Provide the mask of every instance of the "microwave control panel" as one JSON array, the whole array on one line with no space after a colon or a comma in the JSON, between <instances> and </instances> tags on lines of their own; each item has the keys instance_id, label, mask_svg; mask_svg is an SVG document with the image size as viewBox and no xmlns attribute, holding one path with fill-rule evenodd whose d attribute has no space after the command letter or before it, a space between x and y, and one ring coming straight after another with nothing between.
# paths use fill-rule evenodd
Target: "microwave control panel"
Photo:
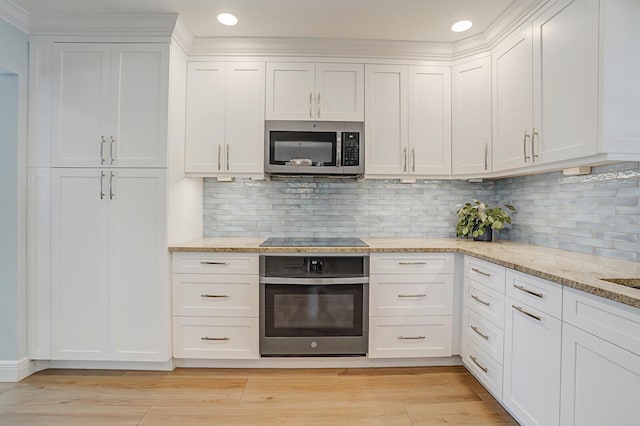
<instances>
[{"instance_id":1,"label":"microwave control panel","mask_svg":"<svg viewBox=\"0 0 640 426\"><path fill-rule=\"evenodd\" d=\"M342 166L359 166L359 132L343 132L342 135Z\"/></svg>"}]
</instances>

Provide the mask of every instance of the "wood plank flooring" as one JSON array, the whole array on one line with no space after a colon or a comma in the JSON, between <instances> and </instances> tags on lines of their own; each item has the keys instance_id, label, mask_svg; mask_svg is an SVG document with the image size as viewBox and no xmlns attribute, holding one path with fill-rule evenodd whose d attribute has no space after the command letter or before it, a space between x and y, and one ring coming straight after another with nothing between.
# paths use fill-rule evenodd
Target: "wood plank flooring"
<instances>
[{"instance_id":1,"label":"wood plank flooring","mask_svg":"<svg viewBox=\"0 0 640 426\"><path fill-rule=\"evenodd\" d=\"M462 367L426 367L417 368L339 369L177 369L172 372L77 370L46 370L31 376L17 384L1 384L0 389L0 425L335 425L518 425L473 377Z\"/></svg>"}]
</instances>

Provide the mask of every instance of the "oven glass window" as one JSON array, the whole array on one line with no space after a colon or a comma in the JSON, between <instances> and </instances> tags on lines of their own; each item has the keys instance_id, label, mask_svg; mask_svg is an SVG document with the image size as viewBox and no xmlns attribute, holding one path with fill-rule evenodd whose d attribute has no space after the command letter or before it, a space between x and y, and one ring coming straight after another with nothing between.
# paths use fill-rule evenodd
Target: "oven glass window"
<instances>
[{"instance_id":1,"label":"oven glass window","mask_svg":"<svg viewBox=\"0 0 640 426\"><path fill-rule=\"evenodd\" d=\"M270 163L276 165L331 166L336 166L337 136L336 132L310 132L272 131L270 134Z\"/></svg>"},{"instance_id":2,"label":"oven glass window","mask_svg":"<svg viewBox=\"0 0 640 426\"><path fill-rule=\"evenodd\" d=\"M361 336L363 332L363 284L333 285L286 285L266 284L265 289L265 333L267 337L311 337L334 336Z\"/></svg>"}]
</instances>

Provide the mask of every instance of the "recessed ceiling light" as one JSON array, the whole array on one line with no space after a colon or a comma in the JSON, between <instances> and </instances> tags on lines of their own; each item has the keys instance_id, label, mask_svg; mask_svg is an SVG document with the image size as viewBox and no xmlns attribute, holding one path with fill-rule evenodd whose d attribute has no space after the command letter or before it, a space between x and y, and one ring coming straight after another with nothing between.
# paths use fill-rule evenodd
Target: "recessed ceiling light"
<instances>
[{"instance_id":1,"label":"recessed ceiling light","mask_svg":"<svg viewBox=\"0 0 640 426\"><path fill-rule=\"evenodd\" d=\"M471 21L467 20L463 20L455 23L451 26L451 30L455 32L463 32L469 30L472 26L473 25Z\"/></svg>"},{"instance_id":2,"label":"recessed ceiling light","mask_svg":"<svg viewBox=\"0 0 640 426\"><path fill-rule=\"evenodd\" d=\"M231 26L236 25L238 21L237 17L232 14L228 13L222 13L217 15L217 19L220 23L224 25Z\"/></svg>"}]
</instances>

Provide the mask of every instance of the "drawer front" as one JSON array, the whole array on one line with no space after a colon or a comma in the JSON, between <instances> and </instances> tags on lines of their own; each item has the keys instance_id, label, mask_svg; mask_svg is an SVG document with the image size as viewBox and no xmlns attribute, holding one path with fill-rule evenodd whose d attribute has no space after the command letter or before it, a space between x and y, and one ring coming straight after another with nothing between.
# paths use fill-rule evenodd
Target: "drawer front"
<instances>
[{"instance_id":1,"label":"drawer front","mask_svg":"<svg viewBox=\"0 0 640 426\"><path fill-rule=\"evenodd\" d=\"M370 283L370 316L413 316L436 315L451 315L453 308L453 275L443 274L424 274L420 275L372 275Z\"/></svg>"},{"instance_id":2,"label":"drawer front","mask_svg":"<svg viewBox=\"0 0 640 426\"><path fill-rule=\"evenodd\" d=\"M492 263L474 258L469 256L465 256L464 263L465 277L469 278L476 282L483 284L500 293L504 293L505 289L505 284L506 268Z\"/></svg>"},{"instance_id":3,"label":"drawer front","mask_svg":"<svg viewBox=\"0 0 640 426\"><path fill-rule=\"evenodd\" d=\"M619 346L640 356L640 309L625 305L574 289L565 287L563 291L563 321Z\"/></svg>"},{"instance_id":4,"label":"drawer front","mask_svg":"<svg viewBox=\"0 0 640 426\"><path fill-rule=\"evenodd\" d=\"M370 274L414 274L427 273L431 274L446 273L453 273L454 269L454 255L449 253L371 253L370 258Z\"/></svg>"},{"instance_id":5,"label":"drawer front","mask_svg":"<svg viewBox=\"0 0 640 426\"><path fill-rule=\"evenodd\" d=\"M173 315L190 316L222 316L245 317L258 317L258 275L229 275L207 274L173 274Z\"/></svg>"},{"instance_id":6,"label":"drawer front","mask_svg":"<svg viewBox=\"0 0 640 426\"><path fill-rule=\"evenodd\" d=\"M507 272L507 278L506 295L515 300L526 304L538 310L560 319L562 314L562 285L535 277L509 269Z\"/></svg>"},{"instance_id":7,"label":"drawer front","mask_svg":"<svg viewBox=\"0 0 640 426\"><path fill-rule=\"evenodd\" d=\"M200 317L174 317L174 358L214 359L259 359L258 332L259 323L257 318L222 318Z\"/></svg>"},{"instance_id":8,"label":"drawer front","mask_svg":"<svg viewBox=\"0 0 640 426\"><path fill-rule=\"evenodd\" d=\"M234 253L178 252L173 254L173 273L210 273L233 274L259 274L259 254Z\"/></svg>"},{"instance_id":9,"label":"drawer front","mask_svg":"<svg viewBox=\"0 0 640 426\"><path fill-rule=\"evenodd\" d=\"M465 278L464 299L465 306L471 309L484 318L490 321L500 328L504 328L504 304L505 296L487 287Z\"/></svg>"},{"instance_id":10,"label":"drawer front","mask_svg":"<svg viewBox=\"0 0 640 426\"><path fill-rule=\"evenodd\" d=\"M463 330L466 338L489 355L501 365L503 362L504 338L504 331L489 321L483 318L469 308L463 309Z\"/></svg>"},{"instance_id":11,"label":"drawer front","mask_svg":"<svg viewBox=\"0 0 640 426\"><path fill-rule=\"evenodd\" d=\"M498 400L502 400L503 376L503 366L500 364L474 344L466 340L462 346L462 360L467 368Z\"/></svg>"},{"instance_id":12,"label":"drawer front","mask_svg":"<svg viewBox=\"0 0 640 426\"><path fill-rule=\"evenodd\" d=\"M403 358L426 357L437 357L452 356L452 321L450 316L425 316L423 317L371 317L369 327L369 358Z\"/></svg>"}]
</instances>

